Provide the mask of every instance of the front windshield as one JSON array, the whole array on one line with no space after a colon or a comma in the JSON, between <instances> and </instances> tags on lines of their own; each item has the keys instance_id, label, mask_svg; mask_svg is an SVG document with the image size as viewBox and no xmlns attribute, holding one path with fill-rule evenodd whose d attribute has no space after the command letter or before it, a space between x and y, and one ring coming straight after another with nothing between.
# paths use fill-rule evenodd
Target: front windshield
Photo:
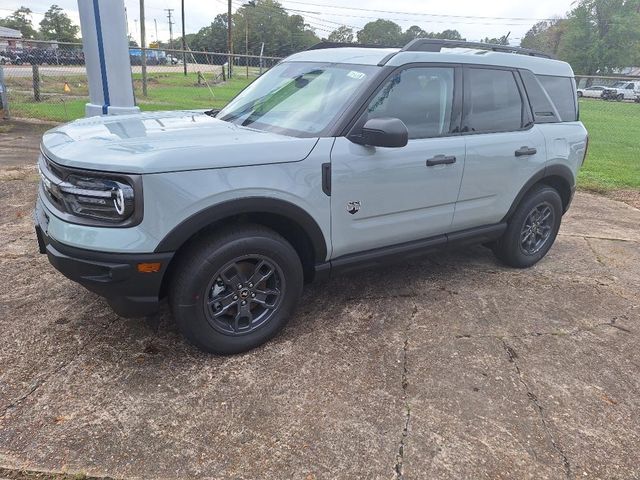
<instances>
[{"instance_id":1,"label":"front windshield","mask_svg":"<svg viewBox=\"0 0 640 480\"><path fill-rule=\"evenodd\" d=\"M333 64L302 62L285 62L274 67L249 86L216 115L216 118L252 128L297 136L310 136L321 135L355 98L369 82L379 67L360 65Z\"/></svg>"}]
</instances>

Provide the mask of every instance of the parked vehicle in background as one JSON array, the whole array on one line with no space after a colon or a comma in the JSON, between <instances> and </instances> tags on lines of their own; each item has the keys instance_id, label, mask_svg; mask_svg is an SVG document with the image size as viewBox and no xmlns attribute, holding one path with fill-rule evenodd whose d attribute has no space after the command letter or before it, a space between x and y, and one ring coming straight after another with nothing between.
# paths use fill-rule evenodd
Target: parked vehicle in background
<instances>
[{"instance_id":1,"label":"parked vehicle in background","mask_svg":"<svg viewBox=\"0 0 640 480\"><path fill-rule=\"evenodd\" d=\"M0 53L0 65L5 65L11 63L11 59L8 57L7 57Z\"/></svg>"},{"instance_id":2,"label":"parked vehicle in background","mask_svg":"<svg viewBox=\"0 0 640 480\"><path fill-rule=\"evenodd\" d=\"M167 56L165 52L156 50L145 50L146 62L147 65L165 65L167 62ZM138 48L129 48L130 61L132 65L141 65L142 61L142 50Z\"/></svg>"},{"instance_id":3,"label":"parked vehicle in background","mask_svg":"<svg viewBox=\"0 0 640 480\"><path fill-rule=\"evenodd\" d=\"M283 328L301 296L303 283L333 274L414 257L434 249L470 243L486 244L504 264L518 268L531 267L543 258L554 243L564 213L569 209L588 144L587 131L579 120L575 81L570 65L540 52L508 46L417 38L402 48L369 48L321 44L287 58L258 78L220 111L168 111L81 119L44 134L38 164L41 178L34 216L40 250L60 272L100 295L122 316L143 316L157 311L161 298L168 297L177 324L186 337L203 350L225 354L243 352L267 341Z\"/></svg>"},{"instance_id":4,"label":"parked vehicle in background","mask_svg":"<svg viewBox=\"0 0 640 480\"><path fill-rule=\"evenodd\" d=\"M602 97L607 100L614 100L618 101L627 100L635 100L638 92L640 92L640 81L618 81L611 86L604 89Z\"/></svg>"},{"instance_id":5,"label":"parked vehicle in background","mask_svg":"<svg viewBox=\"0 0 640 480\"><path fill-rule=\"evenodd\" d=\"M593 86L582 89L577 89L577 95L580 99L582 97L589 98L602 98L604 91L607 88L603 86Z\"/></svg>"},{"instance_id":6,"label":"parked vehicle in background","mask_svg":"<svg viewBox=\"0 0 640 480\"><path fill-rule=\"evenodd\" d=\"M5 59L6 64L21 65L23 64L23 54L21 51L7 50L0 53Z\"/></svg>"}]
</instances>

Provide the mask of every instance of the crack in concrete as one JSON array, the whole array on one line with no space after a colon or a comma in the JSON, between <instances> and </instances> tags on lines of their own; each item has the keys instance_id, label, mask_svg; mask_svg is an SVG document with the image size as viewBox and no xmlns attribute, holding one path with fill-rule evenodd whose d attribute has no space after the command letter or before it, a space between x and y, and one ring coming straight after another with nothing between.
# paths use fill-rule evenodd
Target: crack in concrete
<instances>
[{"instance_id":1,"label":"crack in concrete","mask_svg":"<svg viewBox=\"0 0 640 480\"><path fill-rule=\"evenodd\" d=\"M476 334L470 333L456 334L454 337L461 340L466 339L477 339L488 338L502 340L509 338L514 339L520 339L530 337L557 336L557 337L574 336L583 333L588 333L593 332L599 328L604 327L608 327L616 329L626 333L633 333L633 331L623 326L616 324L618 317L614 317L611 321L597 324L591 327L581 328L566 332L525 332L517 334L506 334L502 335L498 334Z\"/></svg>"},{"instance_id":2,"label":"crack in concrete","mask_svg":"<svg viewBox=\"0 0 640 480\"><path fill-rule=\"evenodd\" d=\"M598 263L604 266L607 266L603 259L602 258L596 251L589 239L591 237L584 236L583 238L589 247Z\"/></svg>"},{"instance_id":3,"label":"crack in concrete","mask_svg":"<svg viewBox=\"0 0 640 480\"><path fill-rule=\"evenodd\" d=\"M544 410L537 397L524 378L517 360L518 356L515 349L502 340L502 345L508 357L509 362L513 364L519 380L524 387L530 401L537 411L541 421L544 430L553 448L561 457L566 479L571 479L571 464L566 454L551 432L545 415Z\"/></svg>"},{"instance_id":4,"label":"crack in concrete","mask_svg":"<svg viewBox=\"0 0 640 480\"><path fill-rule=\"evenodd\" d=\"M75 361L95 339L101 332L97 331L87 339L87 341L79 346L76 350L75 354L67 361L62 363L48 374L38 379L30 385L26 392L21 395L6 406L0 411L0 419L4 418L9 411L19 407L22 403L24 401L34 394L38 389ZM104 328L102 332L106 332L115 322L117 318L113 318Z\"/></svg>"},{"instance_id":5,"label":"crack in concrete","mask_svg":"<svg viewBox=\"0 0 640 480\"><path fill-rule=\"evenodd\" d=\"M626 238L609 237L599 236L587 235L577 234L573 234L559 233L558 236L589 239L604 240L624 242L635 243L640 243L640 241L634 239Z\"/></svg>"},{"instance_id":6,"label":"crack in concrete","mask_svg":"<svg viewBox=\"0 0 640 480\"><path fill-rule=\"evenodd\" d=\"M405 419L399 443L398 452L396 456L396 463L394 469L397 480L404 480L404 458L406 442L407 441L411 414L411 410L408 398L408 357L409 335L410 327L418 311L417 305L414 302L412 313L405 329L405 337L403 346L402 375L401 386L402 384L403 399L404 415Z\"/></svg>"}]
</instances>

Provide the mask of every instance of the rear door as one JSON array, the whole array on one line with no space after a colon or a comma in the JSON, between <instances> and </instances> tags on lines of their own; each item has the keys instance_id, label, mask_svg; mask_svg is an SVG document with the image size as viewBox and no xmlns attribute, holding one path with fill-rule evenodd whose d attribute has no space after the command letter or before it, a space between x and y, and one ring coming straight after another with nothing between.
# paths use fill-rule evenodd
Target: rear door
<instances>
[{"instance_id":1,"label":"rear door","mask_svg":"<svg viewBox=\"0 0 640 480\"><path fill-rule=\"evenodd\" d=\"M479 67L464 67L464 93L462 126L466 147L465 168L453 221L452 230L458 230L498 223L506 214L519 191L532 176L544 167L546 160L546 146L544 136L533 122L531 111L518 73L510 69L483 66Z\"/></svg>"},{"instance_id":2,"label":"rear door","mask_svg":"<svg viewBox=\"0 0 640 480\"><path fill-rule=\"evenodd\" d=\"M409 130L409 144L401 148L388 148L357 145L344 137L337 137L331 154L331 203L333 258L348 254L426 238L446 233L450 229L464 166L464 141L459 133L461 94L461 69L451 66L410 66L393 73L382 85L363 111L354 128L361 126L368 118L393 117L401 119Z\"/></svg>"}]
</instances>

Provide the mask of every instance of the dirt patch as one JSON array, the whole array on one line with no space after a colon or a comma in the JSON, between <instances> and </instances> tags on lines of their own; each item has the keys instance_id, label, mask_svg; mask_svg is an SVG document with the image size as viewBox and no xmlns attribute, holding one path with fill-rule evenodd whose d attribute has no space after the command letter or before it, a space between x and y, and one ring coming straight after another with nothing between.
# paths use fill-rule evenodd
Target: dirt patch
<instances>
[{"instance_id":1,"label":"dirt patch","mask_svg":"<svg viewBox=\"0 0 640 480\"><path fill-rule=\"evenodd\" d=\"M622 190L617 190L605 194L606 196L615 200L623 202L635 208L640 209L640 191L631 189L626 189Z\"/></svg>"}]
</instances>

